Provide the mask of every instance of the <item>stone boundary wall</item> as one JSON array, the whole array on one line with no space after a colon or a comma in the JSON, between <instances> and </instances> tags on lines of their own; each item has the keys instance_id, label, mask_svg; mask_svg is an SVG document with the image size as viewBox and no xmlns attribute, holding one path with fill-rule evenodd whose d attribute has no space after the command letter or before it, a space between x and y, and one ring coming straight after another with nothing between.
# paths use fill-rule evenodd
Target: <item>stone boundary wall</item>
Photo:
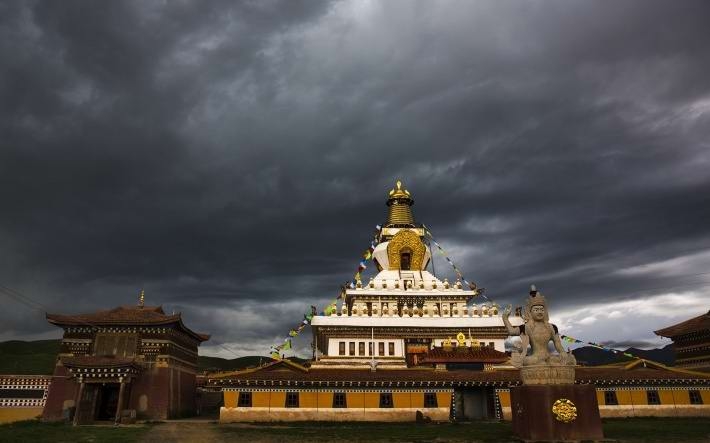
<instances>
[{"instance_id":1,"label":"stone boundary wall","mask_svg":"<svg viewBox=\"0 0 710 443\"><path fill-rule=\"evenodd\" d=\"M257 407L245 408L235 407L220 407L220 423L245 422L274 422L297 421L373 421L396 422L416 422L418 411L433 421L449 421L449 407L429 408L309 408Z\"/></svg>"}]
</instances>

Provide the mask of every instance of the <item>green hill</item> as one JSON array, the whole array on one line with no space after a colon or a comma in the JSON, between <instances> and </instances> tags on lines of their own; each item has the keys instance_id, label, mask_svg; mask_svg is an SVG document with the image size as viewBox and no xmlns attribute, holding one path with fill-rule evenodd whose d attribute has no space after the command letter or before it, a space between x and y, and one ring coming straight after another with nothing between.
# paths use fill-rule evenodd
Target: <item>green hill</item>
<instances>
[{"instance_id":1,"label":"green hill","mask_svg":"<svg viewBox=\"0 0 710 443\"><path fill-rule=\"evenodd\" d=\"M272 361L271 357L253 356L247 356L229 360L217 357L199 356L198 361L198 371L208 371L212 372L217 371L232 371L255 367L268 363ZM307 360L296 357L290 357L287 359L300 364L304 364Z\"/></svg>"},{"instance_id":2,"label":"green hill","mask_svg":"<svg viewBox=\"0 0 710 443\"><path fill-rule=\"evenodd\" d=\"M57 355L59 351L61 340L42 340L38 341L12 341L0 342L0 374L44 375L52 374L54 370Z\"/></svg>"},{"instance_id":3,"label":"green hill","mask_svg":"<svg viewBox=\"0 0 710 443\"><path fill-rule=\"evenodd\" d=\"M57 355L59 351L61 340L41 340L39 341L12 341L0 342L0 374L48 375L53 373ZM198 356L198 371L228 371L239 370L260 365L271 361L270 357L248 356L228 360L216 357ZM291 358L297 362L302 363L303 359Z\"/></svg>"}]
</instances>

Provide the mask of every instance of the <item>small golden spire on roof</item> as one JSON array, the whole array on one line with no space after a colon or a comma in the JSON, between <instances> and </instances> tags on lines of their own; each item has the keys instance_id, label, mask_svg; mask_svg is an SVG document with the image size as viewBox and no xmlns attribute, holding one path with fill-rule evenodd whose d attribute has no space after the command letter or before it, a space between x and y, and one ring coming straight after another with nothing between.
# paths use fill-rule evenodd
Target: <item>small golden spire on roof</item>
<instances>
[{"instance_id":1,"label":"small golden spire on roof","mask_svg":"<svg viewBox=\"0 0 710 443\"><path fill-rule=\"evenodd\" d=\"M410 194L408 190L402 188L402 183L399 179L396 183L396 188L394 188L389 192L389 196L392 198L406 198L410 197Z\"/></svg>"},{"instance_id":2,"label":"small golden spire on roof","mask_svg":"<svg viewBox=\"0 0 710 443\"><path fill-rule=\"evenodd\" d=\"M389 193L389 197L387 201L387 206L389 206L388 216L386 224L386 227L413 227L415 222L411 210L414 201L409 191L404 189L401 181L397 179L396 186Z\"/></svg>"},{"instance_id":3,"label":"small golden spire on roof","mask_svg":"<svg viewBox=\"0 0 710 443\"><path fill-rule=\"evenodd\" d=\"M139 297L139 307L143 308L144 306L145 298L145 294L143 289L142 288Z\"/></svg>"}]
</instances>

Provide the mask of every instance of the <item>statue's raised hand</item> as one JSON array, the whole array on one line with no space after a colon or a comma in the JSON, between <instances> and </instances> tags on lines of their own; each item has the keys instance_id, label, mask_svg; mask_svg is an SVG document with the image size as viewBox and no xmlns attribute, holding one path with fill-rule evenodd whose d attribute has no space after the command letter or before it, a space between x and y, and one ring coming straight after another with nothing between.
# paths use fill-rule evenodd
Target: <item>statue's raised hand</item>
<instances>
[{"instance_id":1,"label":"statue's raised hand","mask_svg":"<svg viewBox=\"0 0 710 443\"><path fill-rule=\"evenodd\" d=\"M503 315L503 316L507 317L511 314L512 310L512 305L510 304L508 304L504 310Z\"/></svg>"}]
</instances>

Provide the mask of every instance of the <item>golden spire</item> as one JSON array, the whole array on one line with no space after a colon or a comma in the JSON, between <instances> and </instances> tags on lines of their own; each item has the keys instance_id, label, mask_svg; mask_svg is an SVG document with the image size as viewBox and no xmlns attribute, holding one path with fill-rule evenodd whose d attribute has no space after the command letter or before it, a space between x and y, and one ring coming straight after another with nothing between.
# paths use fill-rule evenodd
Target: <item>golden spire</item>
<instances>
[{"instance_id":1,"label":"golden spire","mask_svg":"<svg viewBox=\"0 0 710 443\"><path fill-rule=\"evenodd\" d=\"M394 189L390 190L389 194L390 198L406 198L410 197L410 193L406 189L402 189L402 182L398 180L396 183L396 189Z\"/></svg>"},{"instance_id":2,"label":"golden spire","mask_svg":"<svg viewBox=\"0 0 710 443\"><path fill-rule=\"evenodd\" d=\"M139 307L143 308L144 306L145 298L145 294L143 289L142 288L139 297Z\"/></svg>"},{"instance_id":3,"label":"golden spire","mask_svg":"<svg viewBox=\"0 0 710 443\"><path fill-rule=\"evenodd\" d=\"M386 205L389 206L388 216L386 224L387 227L415 227L415 222L412 214L411 207L414 201L409 191L403 188L402 182L398 180L395 187L389 193L389 197Z\"/></svg>"}]
</instances>

